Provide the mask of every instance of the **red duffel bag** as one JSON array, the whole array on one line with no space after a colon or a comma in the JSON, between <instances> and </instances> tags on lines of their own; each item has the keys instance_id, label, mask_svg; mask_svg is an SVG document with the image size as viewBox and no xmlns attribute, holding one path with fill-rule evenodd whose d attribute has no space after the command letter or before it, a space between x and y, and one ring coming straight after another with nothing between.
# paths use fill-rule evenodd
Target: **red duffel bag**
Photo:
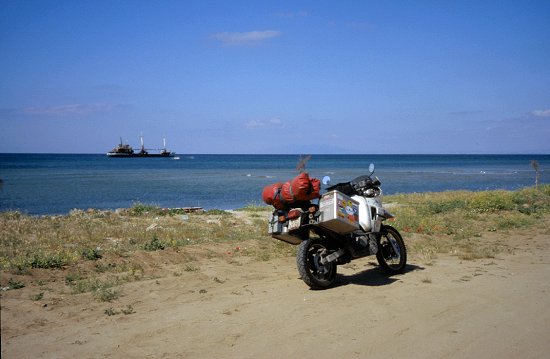
<instances>
[{"instance_id":1,"label":"red duffel bag","mask_svg":"<svg viewBox=\"0 0 550 359\"><path fill-rule=\"evenodd\" d=\"M279 182L264 187L262 194L262 199L266 204L273 205L276 209L283 210L287 209L297 202L306 202L319 197L321 184L319 180L315 178L310 178L308 174L304 172L297 176L293 179L283 184Z\"/></svg>"},{"instance_id":2,"label":"red duffel bag","mask_svg":"<svg viewBox=\"0 0 550 359\"><path fill-rule=\"evenodd\" d=\"M277 209L283 210L285 207L282 201L281 191L283 184L279 182L277 183L271 184L263 188L262 197L263 201L267 204L272 205Z\"/></svg>"},{"instance_id":3,"label":"red duffel bag","mask_svg":"<svg viewBox=\"0 0 550 359\"><path fill-rule=\"evenodd\" d=\"M319 197L320 191L320 182L318 179L309 177L308 173L304 172L287 182L282 186L281 192L284 202L289 203L304 201L308 201Z\"/></svg>"}]
</instances>

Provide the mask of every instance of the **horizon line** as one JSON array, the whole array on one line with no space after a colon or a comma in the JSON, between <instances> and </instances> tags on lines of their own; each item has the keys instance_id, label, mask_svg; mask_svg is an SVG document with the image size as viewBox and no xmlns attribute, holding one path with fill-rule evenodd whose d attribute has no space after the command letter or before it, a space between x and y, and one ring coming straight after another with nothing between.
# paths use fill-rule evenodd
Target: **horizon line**
<instances>
[{"instance_id":1,"label":"horizon line","mask_svg":"<svg viewBox=\"0 0 550 359\"><path fill-rule=\"evenodd\" d=\"M504 153L482 152L466 152L460 153L456 152L427 153L310 153L306 152L302 153L183 153L173 152L177 155L191 156L198 155L249 155L278 156L285 155L283 156L294 155L298 156L311 155L320 155L324 156L326 155L363 156L367 155L384 156L394 156L392 155L407 156L442 155L450 155L448 156L457 155L457 156L464 155L530 155L549 156L550 153L524 152L514 152L516 153L508 152ZM0 155L102 155L106 156L106 153L101 152L99 153L86 153L68 152L64 153L58 152L0 152Z\"/></svg>"}]
</instances>

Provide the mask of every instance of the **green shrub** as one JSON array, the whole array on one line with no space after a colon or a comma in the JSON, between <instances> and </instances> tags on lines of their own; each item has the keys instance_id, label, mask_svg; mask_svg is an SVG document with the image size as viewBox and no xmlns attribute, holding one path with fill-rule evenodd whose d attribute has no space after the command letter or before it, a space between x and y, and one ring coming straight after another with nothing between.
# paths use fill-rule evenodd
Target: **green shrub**
<instances>
[{"instance_id":1,"label":"green shrub","mask_svg":"<svg viewBox=\"0 0 550 359\"><path fill-rule=\"evenodd\" d=\"M151 251L164 250L165 248L165 244L159 240L157 236L155 235L149 242L145 243L145 244L143 247L144 250Z\"/></svg>"},{"instance_id":2,"label":"green shrub","mask_svg":"<svg viewBox=\"0 0 550 359\"><path fill-rule=\"evenodd\" d=\"M101 273L109 271L112 271L117 269L117 264L115 263L104 263L98 262L100 263L96 263L94 267L96 272Z\"/></svg>"},{"instance_id":3,"label":"green shrub","mask_svg":"<svg viewBox=\"0 0 550 359\"><path fill-rule=\"evenodd\" d=\"M70 279L66 277L66 283L72 287L74 293L83 293L92 292L95 298L101 301L111 301L118 298L120 295L120 290L114 288L119 282L118 278L113 278L102 280L98 278L84 278L79 274L77 274Z\"/></svg>"},{"instance_id":4,"label":"green shrub","mask_svg":"<svg viewBox=\"0 0 550 359\"><path fill-rule=\"evenodd\" d=\"M136 202L129 208L128 213L132 216L141 216L147 214L157 214L161 212L161 209L157 206L153 205L149 205L138 202Z\"/></svg>"},{"instance_id":5,"label":"green shrub","mask_svg":"<svg viewBox=\"0 0 550 359\"><path fill-rule=\"evenodd\" d=\"M240 209L238 209L239 211L252 212L264 212L268 213L272 211L274 207L262 204L248 203L244 208Z\"/></svg>"},{"instance_id":6,"label":"green shrub","mask_svg":"<svg viewBox=\"0 0 550 359\"><path fill-rule=\"evenodd\" d=\"M528 188L517 191L513 193L513 200L516 205L518 211L522 213L527 214L541 213L550 211L550 185L542 185L537 188Z\"/></svg>"},{"instance_id":7,"label":"green shrub","mask_svg":"<svg viewBox=\"0 0 550 359\"><path fill-rule=\"evenodd\" d=\"M431 200L426 202L423 206L423 212L428 215L449 212L458 209L465 209L468 205L467 201L463 199L451 199L449 200L443 200L435 201Z\"/></svg>"},{"instance_id":8,"label":"green shrub","mask_svg":"<svg viewBox=\"0 0 550 359\"><path fill-rule=\"evenodd\" d=\"M515 204L513 200L513 196L512 192L502 191L485 191L481 192L475 192L469 204L471 209L475 212L493 212L507 210L512 210L516 208Z\"/></svg>"},{"instance_id":9,"label":"green shrub","mask_svg":"<svg viewBox=\"0 0 550 359\"><path fill-rule=\"evenodd\" d=\"M24 283L20 281L14 280L11 277L8 281L8 285L9 289L20 289L25 287L25 285Z\"/></svg>"},{"instance_id":10,"label":"green shrub","mask_svg":"<svg viewBox=\"0 0 550 359\"><path fill-rule=\"evenodd\" d=\"M41 292L34 295L31 295L30 298L31 300L36 301L42 300L44 296L44 292Z\"/></svg>"},{"instance_id":11,"label":"green shrub","mask_svg":"<svg viewBox=\"0 0 550 359\"><path fill-rule=\"evenodd\" d=\"M218 209L210 209L199 214L206 215L220 215L222 216L231 215L231 213L227 211Z\"/></svg>"},{"instance_id":12,"label":"green shrub","mask_svg":"<svg viewBox=\"0 0 550 359\"><path fill-rule=\"evenodd\" d=\"M85 259L95 261L102 258L102 256L101 249L99 248L89 249L91 248L85 248L82 252L82 257Z\"/></svg>"},{"instance_id":13,"label":"green shrub","mask_svg":"<svg viewBox=\"0 0 550 359\"><path fill-rule=\"evenodd\" d=\"M117 315L120 313L111 307L109 308L104 310L104 312L106 315L111 316Z\"/></svg>"},{"instance_id":14,"label":"green shrub","mask_svg":"<svg viewBox=\"0 0 550 359\"><path fill-rule=\"evenodd\" d=\"M67 254L63 253L59 253L45 254L41 252L36 252L31 255L27 260L28 265L32 268L41 268L46 269L55 268L59 269L69 264L70 263L70 259Z\"/></svg>"},{"instance_id":15,"label":"green shrub","mask_svg":"<svg viewBox=\"0 0 550 359\"><path fill-rule=\"evenodd\" d=\"M121 312L126 315L129 315L135 313L135 312L134 308L130 305L127 305L127 307L122 309Z\"/></svg>"},{"instance_id":16,"label":"green shrub","mask_svg":"<svg viewBox=\"0 0 550 359\"><path fill-rule=\"evenodd\" d=\"M110 302L113 300L117 299L120 295L120 291L121 290L110 287L99 287L94 293L94 297L99 300L101 301L105 301Z\"/></svg>"},{"instance_id":17,"label":"green shrub","mask_svg":"<svg viewBox=\"0 0 550 359\"><path fill-rule=\"evenodd\" d=\"M495 219L496 225L499 229L507 229L522 228L530 226L534 224L538 220L534 217L526 214L515 212L504 215L500 215Z\"/></svg>"}]
</instances>

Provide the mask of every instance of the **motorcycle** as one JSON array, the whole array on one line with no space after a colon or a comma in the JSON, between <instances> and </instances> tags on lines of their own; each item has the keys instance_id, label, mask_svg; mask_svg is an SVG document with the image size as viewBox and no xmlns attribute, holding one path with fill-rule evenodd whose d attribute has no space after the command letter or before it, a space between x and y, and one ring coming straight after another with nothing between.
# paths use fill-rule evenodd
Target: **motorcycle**
<instances>
[{"instance_id":1,"label":"motorcycle","mask_svg":"<svg viewBox=\"0 0 550 359\"><path fill-rule=\"evenodd\" d=\"M390 275L401 273L405 270L407 256L405 244L398 230L382 222L395 217L383 207L381 200L381 181L374 175L374 165L370 164L368 175L360 176L350 181L330 186L330 177L325 176L321 183L327 187L325 193L320 196L316 205L310 201L294 203L292 207L274 210L270 217L268 231L274 238L298 246L296 262L301 279L312 289L322 289L330 287L335 283L337 275L337 266L374 254L381 268Z\"/></svg>"}]
</instances>

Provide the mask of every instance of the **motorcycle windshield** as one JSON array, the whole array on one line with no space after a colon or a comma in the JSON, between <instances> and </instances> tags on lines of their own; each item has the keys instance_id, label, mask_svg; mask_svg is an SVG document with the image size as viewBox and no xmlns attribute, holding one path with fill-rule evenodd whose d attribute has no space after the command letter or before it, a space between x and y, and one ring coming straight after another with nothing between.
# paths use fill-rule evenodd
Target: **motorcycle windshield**
<instances>
[{"instance_id":1,"label":"motorcycle windshield","mask_svg":"<svg viewBox=\"0 0 550 359\"><path fill-rule=\"evenodd\" d=\"M330 187L327 188L327 192L328 191L336 190L348 196L351 196L355 194L355 191L353 187L350 182L345 182L343 183L339 183Z\"/></svg>"},{"instance_id":2,"label":"motorcycle windshield","mask_svg":"<svg viewBox=\"0 0 550 359\"><path fill-rule=\"evenodd\" d=\"M363 181L366 182L371 177L368 175L364 175L357 177L349 182L352 184L356 184Z\"/></svg>"}]
</instances>

